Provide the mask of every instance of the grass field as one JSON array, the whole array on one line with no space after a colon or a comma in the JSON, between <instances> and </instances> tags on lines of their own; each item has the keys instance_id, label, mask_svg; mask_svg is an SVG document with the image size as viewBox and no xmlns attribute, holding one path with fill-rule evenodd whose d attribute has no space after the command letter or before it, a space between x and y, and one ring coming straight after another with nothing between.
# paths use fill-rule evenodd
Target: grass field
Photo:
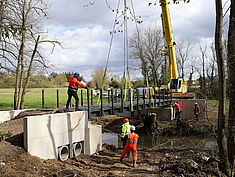
<instances>
[{"instance_id":1,"label":"grass field","mask_svg":"<svg viewBox=\"0 0 235 177\"><path fill-rule=\"evenodd\" d=\"M66 102L67 98L67 88L45 88L44 91L44 103L45 103L44 107L47 108L56 108L57 106L57 90L59 90L59 107L65 107ZM25 100L24 108L26 109L33 108L42 108L42 88L32 88L27 90L29 91L26 93ZM14 89L0 89L0 110L12 110L13 108L13 101ZM86 91L87 90L83 89L83 95L84 103L86 103L87 96L86 95ZM80 99L81 97L81 91L79 89L78 93ZM73 104L74 100L72 100Z\"/></svg>"}]
</instances>

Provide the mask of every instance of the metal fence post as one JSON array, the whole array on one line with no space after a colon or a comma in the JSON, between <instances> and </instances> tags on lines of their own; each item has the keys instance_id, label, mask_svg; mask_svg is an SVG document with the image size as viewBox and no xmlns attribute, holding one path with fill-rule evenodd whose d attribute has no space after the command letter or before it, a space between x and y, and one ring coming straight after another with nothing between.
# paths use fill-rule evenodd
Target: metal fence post
<instances>
[{"instance_id":1,"label":"metal fence post","mask_svg":"<svg viewBox=\"0 0 235 177\"><path fill-rule=\"evenodd\" d=\"M137 110L139 110L139 91L140 90L136 89L137 99Z\"/></svg>"},{"instance_id":2,"label":"metal fence post","mask_svg":"<svg viewBox=\"0 0 235 177\"><path fill-rule=\"evenodd\" d=\"M93 90L91 90L91 105L93 105Z\"/></svg>"},{"instance_id":3,"label":"metal fence post","mask_svg":"<svg viewBox=\"0 0 235 177\"><path fill-rule=\"evenodd\" d=\"M123 89L121 89L121 111L123 114L124 110L124 102L123 93Z\"/></svg>"},{"instance_id":4,"label":"metal fence post","mask_svg":"<svg viewBox=\"0 0 235 177\"><path fill-rule=\"evenodd\" d=\"M165 90L163 90L163 105L165 105Z\"/></svg>"},{"instance_id":5,"label":"metal fence post","mask_svg":"<svg viewBox=\"0 0 235 177\"><path fill-rule=\"evenodd\" d=\"M100 89L100 97L101 103L100 107L101 105L100 109L101 107L100 112L101 116L103 116L103 100L102 93L102 89Z\"/></svg>"},{"instance_id":6,"label":"metal fence post","mask_svg":"<svg viewBox=\"0 0 235 177\"><path fill-rule=\"evenodd\" d=\"M131 88L128 89L129 93L129 105L130 103L129 108L131 114L132 111L132 101Z\"/></svg>"},{"instance_id":7,"label":"metal fence post","mask_svg":"<svg viewBox=\"0 0 235 177\"><path fill-rule=\"evenodd\" d=\"M154 107L156 107L156 87L154 87Z\"/></svg>"},{"instance_id":8,"label":"metal fence post","mask_svg":"<svg viewBox=\"0 0 235 177\"><path fill-rule=\"evenodd\" d=\"M161 89L159 89L158 92L159 99L159 103L158 106L160 106L161 100Z\"/></svg>"},{"instance_id":9,"label":"metal fence post","mask_svg":"<svg viewBox=\"0 0 235 177\"><path fill-rule=\"evenodd\" d=\"M81 90L81 106L83 106L83 90Z\"/></svg>"},{"instance_id":10,"label":"metal fence post","mask_svg":"<svg viewBox=\"0 0 235 177\"><path fill-rule=\"evenodd\" d=\"M151 93L151 89L149 88L148 92L149 90L149 107L152 107L152 102Z\"/></svg>"},{"instance_id":11,"label":"metal fence post","mask_svg":"<svg viewBox=\"0 0 235 177\"><path fill-rule=\"evenodd\" d=\"M42 89L42 109L44 109L44 100L45 102L44 97L44 89Z\"/></svg>"},{"instance_id":12,"label":"metal fence post","mask_svg":"<svg viewBox=\"0 0 235 177\"><path fill-rule=\"evenodd\" d=\"M143 108L145 108L145 89L143 89Z\"/></svg>"},{"instance_id":13,"label":"metal fence post","mask_svg":"<svg viewBox=\"0 0 235 177\"><path fill-rule=\"evenodd\" d=\"M110 90L108 90L108 103L110 103Z\"/></svg>"},{"instance_id":14,"label":"metal fence post","mask_svg":"<svg viewBox=\"0 0 235 177\"><path fill-rule=\"evenodd\" d=\"M90 99L89 96L90 98L89 94L90 96L89 92L89 88L87 88L87 100L88 114L88 118L90 121Z\"/></svg>"},{"instance_id":15,"label":"metal fence post","mask_svg":"<svg viewBox=\"0 0 235 177\"><path fill-rule=\"evenodd\" d=\"M111 89L111 103L112 105L111 110L111 114L114 114L114 100L113 89Z\"/></svg>"},{"instance_id":16,"label":"metal fence post","mask_svg":"<svg viewBox=\"0 0 235 177\"><path fill-rule=\"evenodd\" d=\"M57 108L59 108L59 90L57 88Z\"/></svg>"}]
</instances>

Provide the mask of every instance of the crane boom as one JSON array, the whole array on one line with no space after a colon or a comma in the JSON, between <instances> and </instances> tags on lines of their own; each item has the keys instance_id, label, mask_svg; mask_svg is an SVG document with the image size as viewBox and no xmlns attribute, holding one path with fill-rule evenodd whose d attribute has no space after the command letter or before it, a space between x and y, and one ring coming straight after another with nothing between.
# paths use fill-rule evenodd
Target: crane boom
<instances>
[{"instance_id":1,"label":"crane boom","mask_svg":"<svg viewBox=\"0 0 235 177\"><path fill-rule=\"evenodd\" d=\"M170 74L170 78L173 79L178 79L179 76L178 75L176 60L174 45L172 29L171 24L170 18L170 14L168 6L168 0L160 0L160 4L162 11L162 16L161 14L163 30L165 41L166 39L166 47L168 51L168 53L170 60L169 66Z\"/></svg>"},{"instance_id":2,"label":"crane boom","mask_svg":"<svg viewBox=\"0 0 235 177\"><path fill-rule=\"evenodd\" d=\"M168 0L159 0L162 11L162 15L161 13L163 32L164 36L166 45L167 53L164 55L169 57L169 72L170 78L169 89L173 92L172 95L173 97L182 98L193 98L195 97L195 93L187 93L187 82L183 79L185 78L180 78L178 73L176 60L175 49L174 47L175 43L173 39L172 27L171 26L170 14L168 4L169 4Z\"/></svg>"}]
</instances>

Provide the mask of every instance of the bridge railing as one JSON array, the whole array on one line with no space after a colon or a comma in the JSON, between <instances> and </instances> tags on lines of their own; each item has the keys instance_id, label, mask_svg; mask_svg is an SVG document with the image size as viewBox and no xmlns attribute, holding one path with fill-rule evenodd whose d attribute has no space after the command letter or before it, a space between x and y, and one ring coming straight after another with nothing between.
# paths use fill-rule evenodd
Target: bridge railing
<instances>
[{"instance_id":1,"label":"bridge railing","mask_svg":"<svg viewBox=\"0 0 235 177\"><path fill-rule=\"evenodd\" d=\"M166 105L171 104L172 96L171 92L167 92L163 90L151 88L147 89L148 88L126 89L116 89L112 88L107 90L97 89L81 89L78 91L79 99L79 106L81 110L88 110L89 118L95 115L97 116L101 116L105 115L110 114L122 113L127 111L132 112L136 110L139 110L151 107L163 106ZM56 107L60 108L59 99L60 97L58 89L56 92ZM42 89L42 107L44 110L44 97L46 93ZM74 107L74 100L72 100L69 107Z\"/></svg>"}]
</instances>

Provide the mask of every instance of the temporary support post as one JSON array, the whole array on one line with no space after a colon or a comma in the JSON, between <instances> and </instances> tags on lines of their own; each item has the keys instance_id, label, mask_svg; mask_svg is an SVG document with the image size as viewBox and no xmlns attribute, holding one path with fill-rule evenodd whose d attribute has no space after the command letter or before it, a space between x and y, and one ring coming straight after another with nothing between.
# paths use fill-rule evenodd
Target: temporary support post
<instances>
[{"instance_id":1,"label":"temporary support post","mask_svg":"<svg viewBox=\"0 0 235 177\"><path fill-rule=\"evenodd\" d=\"M123 93L123 89L121 89L121 111L123 114L124 110L124 100Z\"/></svg>"},{"instance_id":2,"label":"temporary support post","mask_svg":"<svg viewBox=\"0 0 235 177\"><path fill-rule=\"evenodd\" d=\"M90 119L90 97L89 99L90 95L89 92L89 88L87 88L87 100L88 114L88 119Z\"/></svg>"},{"instance_id":3,"label":"temporary support post","mask_svg":"<svg viewBox=\"0 0 235 177\"><path fill-rule=\"evenodd\" d=\"M44 109L44 89L42 89L42 109Z\"/></svg>"},{"instance_id":4,"label":"temporary support post","mask_svg":"<svg viewBox=\"0 0 235 177\"><path fill-rule=\"evenodd\" d=\"M83 106L83 90L81 88L81 106Z\"/></svg>"},{"instance_id":5,"label":"temporary support post","mask_svg":"<svg viewBox=\"0 0 235 177\"><path fill-rule=\"evenodd\" d=\"M111 110L111 114L114 114L114 100L113 89L111 89L111 103L112 105Z\"/></svg>"},{"instance_id":6,"label":"temporary support post","mask_svg":"<svg viewBox=\"0 0 235 177\"><path fill-rule=\"evenodd\" d=\"M101 115L99 116L103 116L103 100L102 93L102 89L100 89L100 97L101 104L100 107L101 105L100 109L101 107L100 112Z\"/></svg>"},{"instance_id":7,"label":"temporary support post","mask_svg":"<svg viewBox=\"0 0 235 177\"><path fill-rule=\"evenodd\" d=\"M59 108L59 90L57 90L57 108Z\"/></svg>"}]
</instances>

